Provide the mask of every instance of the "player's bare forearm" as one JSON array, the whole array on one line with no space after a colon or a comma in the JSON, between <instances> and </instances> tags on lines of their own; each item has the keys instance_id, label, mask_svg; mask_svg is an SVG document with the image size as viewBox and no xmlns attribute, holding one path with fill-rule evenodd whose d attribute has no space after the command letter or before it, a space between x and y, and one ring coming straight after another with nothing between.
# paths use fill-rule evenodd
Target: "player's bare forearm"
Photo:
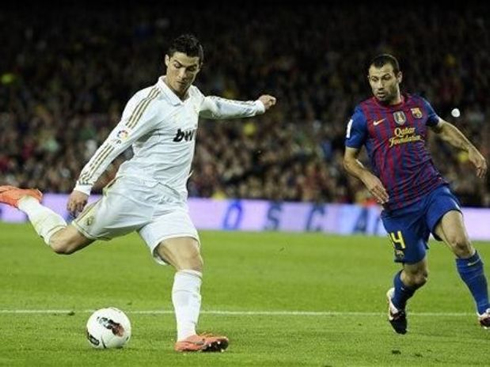
<instances>
[{"instance_id":1,"label":"player's bare forearm","mask_svg":"<svg viewBox=\"0 0 490 367\"><path fill-rule=\"evenodd\" d=\"M374 176L359 160L355 159L344 159L344 162L343 162L345 170L352 176L360 180L363 184L367 186L367 184L366 184L369 180L370 176Z\"/></svg>"},{"instance_id":2,"label":"player's bare forearm","mask_svg":"<svg viewBox=\"0 0 490 367\"><path fill-rule=\"evenodd\" d=\"M376 199L378 203L383 204L387 203L389 199L388 193L379 178L369 171L357 158L357 152L350 148L346 148L346 152L343 163L345 170L351 175L357 178L362 181L371 194Z\"/></svg>"},{"instance_id":3,"label":"player's bare forearm","mask_svg":"<svg viewBox=\"0 0 490 367\"><path fill-rule=\"evenodd\" d=\"M363 179L369 172L359 160L355 158L348 158L344 157L343 166L347 173L348 173L352 176L364 182Z\"/></svg>"},{"instance_id":4,"label":"player's bare forearm","mask_svg":"<svg viewBox=\"0 0 490 367\"><path fill-rule=\"evenodd\" d=\"M467 138L457 127L446 121L442 120L433 130L445 141L451 145L457 148L468 152L468 158L475 167L477 176L481 178L485 177L487 172L487 163L485 158L473 144Z\"/></svg>"},{"instance_id":5,"label":"player's bare forearm","mask_svg":"<svg viewBox=\"0 0 490 367\"><path fill-rule=\"evenodd\" d=\"M474 146L467 138L457 127L450 123L446 121L442 120L433 130L437 133L440 138L454 147L468 152L471 149L476 149Z\"/></svg>"},{"instance_id":6,"label":"player's bare forearm","mask_svg":"<svg viewBox=\"0 0 490 367\"><path fill-rule=\"evenodd\" d=\"M364 183L365 177L371 174L358 159L359 154L359 150L354 148L346 147L344 155L343 164L344 168L348 173L354 177L358 178L360 180Z\"/></svg>"}]
</instances>

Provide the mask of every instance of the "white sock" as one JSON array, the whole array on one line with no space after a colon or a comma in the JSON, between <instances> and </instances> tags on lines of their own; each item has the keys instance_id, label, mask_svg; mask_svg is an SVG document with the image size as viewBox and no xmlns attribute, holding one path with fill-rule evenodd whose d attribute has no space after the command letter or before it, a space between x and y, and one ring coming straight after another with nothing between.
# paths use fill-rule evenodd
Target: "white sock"
<instances>
[{"instance_id":1,"label":"white sock","mask_svg":"<svg viewBox=\"0 0 490 367\"><path fill-rule=\"evenodd\" d=\"M26 196L19 201L18 208L27 214L31 223L38 234L40 236L44 239L45 243L49 245L49 242L52 235L61 229L66 227L67 225L66 221L59 215L50 209L40 204L39 201L32 197Z\"/></svg>"},{"instance_id":2,"label":"white sock","mask_svg":"<svg viewBox=\"0 0 490 367\"><path fill-rule=\"evenodd\" d=\"M175 274L172 292L172 301L174 306L177 325L177 340L180 341L192 335L196 335L196 328L199 316L201 303L201 296L200 292L202 273L194 270L181 270Z\"/></svg>"}]
</instances>

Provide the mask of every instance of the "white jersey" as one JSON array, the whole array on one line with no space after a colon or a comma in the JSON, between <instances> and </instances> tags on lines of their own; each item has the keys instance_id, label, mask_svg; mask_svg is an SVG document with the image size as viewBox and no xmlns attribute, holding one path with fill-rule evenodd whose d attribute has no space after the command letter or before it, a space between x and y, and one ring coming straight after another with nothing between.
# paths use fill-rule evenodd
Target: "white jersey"
<instances>
[{"instance_id":1,"label":"white jersey","mask_svg":"<svg viewBox=\"0 0 490 367\"><path fill-rule=\"evenodd\" d=\"M113 160L132 145L134 156L120 166L117 177L128 176L135 176L146 181L150 185L161 184L182 198L187 198L186 182L189 176L194 153L196 132L198 125L198 118L219 119L249 117L266 112L262 102L258 100L244 102L203 95L197 87L191 86L188 91L188 96L183 102L164 82L164 77L160 77L155 85L139 91L128 101L120 121L83 169L74 189L89 195L93 185Z\"/></svg>"}]
</instances>

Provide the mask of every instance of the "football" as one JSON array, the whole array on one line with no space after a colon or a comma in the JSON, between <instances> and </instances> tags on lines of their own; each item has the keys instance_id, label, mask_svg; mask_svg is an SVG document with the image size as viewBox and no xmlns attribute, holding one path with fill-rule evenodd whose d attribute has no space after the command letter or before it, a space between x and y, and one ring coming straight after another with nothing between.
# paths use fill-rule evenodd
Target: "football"
<instances>
[{"instance_id":1,"label":"football","mask_svg":"<svg viewBox=\"0 0 490 367\"><path fill-rule=\"evenodd\" d=\"M112 307L97 310L88 319L86 327L86 336L91 346L98 349L115 348L122 348L127 343L131 336L131 327L130 320L122 310Z\"/></svg>"}]
</instances>

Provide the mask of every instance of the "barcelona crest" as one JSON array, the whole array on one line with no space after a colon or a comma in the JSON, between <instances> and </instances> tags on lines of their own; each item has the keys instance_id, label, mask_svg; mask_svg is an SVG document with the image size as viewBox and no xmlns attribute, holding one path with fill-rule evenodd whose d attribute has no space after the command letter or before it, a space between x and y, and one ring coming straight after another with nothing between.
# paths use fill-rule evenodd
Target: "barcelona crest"
<instances>
[{"instance_id":1,"label":"barcelona crest","mask_svg":"<svg viewBox=\"0 0 490 367\"><path fill-rule=\"evenodd\" d=\"M404 112L402 111L396 111L398 112L394 112L393 115L395 122L399 125L403 125L406 121L406 116Z\"/></svg>"},{"instance_id":2,"label":"barcelona crest","mask_svg":"<svg viewBox=\"0 0 490 367\"><path fill-rule=\"evenodd\" d=\"M423 117L422 111L421 111L419 107L414 107L416 108L411 108L411 113L414 118L419 119Z\"/></svg>"}]
</instances>

